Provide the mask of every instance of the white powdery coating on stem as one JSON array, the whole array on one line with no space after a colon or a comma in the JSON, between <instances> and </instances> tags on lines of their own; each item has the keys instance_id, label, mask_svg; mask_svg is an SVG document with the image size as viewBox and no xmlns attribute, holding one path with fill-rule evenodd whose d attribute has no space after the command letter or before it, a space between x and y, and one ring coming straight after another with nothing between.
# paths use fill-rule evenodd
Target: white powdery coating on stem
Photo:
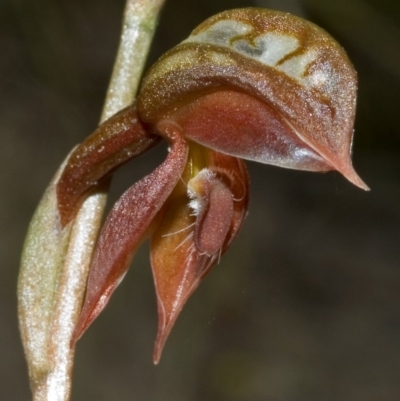
<instances>
[{"instance_id":1,"label":"white powdery coating on stem","mask_svg":"<svg viewBox=\"0 0 400 401\"><path fill-rule=\"evenodd\" d=\"M157 17L165 0L129 0L126 5L120 43L102 115L101 121L104 121L128 105L132 104L139 86L140 81L147 55L154 33L157 21Z\"/></svg>"},{"instance_id":2,"label":"white powdery coating on stem","mask_svg":"<svg viewBox=\"0 0 400 401\"><path fill-rule=\"evenodd\" d=\"M55 189L54 179L39 206L28 234L25 245L19 284L19 312L21 331L28 363L34 401L67 401L70 397L74 348L70 348L70 340L79 314L86 285L86 280L94 246L98 233L106 199L106 193L98 193L91 196L85 201L73 222L69 237L69 227L60 232ZM138 87L142 71L155 27L158 14L165 0L128 0L126 5L120 45L101 119L101 123L132 103Z\"/></svg>"},{"instance_id":3,"label":"white powdery coating on stem","mask_svg":"<svg viewBox=\"0 0 400 401\"><path fill-rule=\"evenodd\" d=\"M71 232L71 238L57 292L57 302L54 313L55 319L52 326L50 344L51 359L55 367L48 376L46 382L48 400L61 401L69 397L71 382L65 378L70 376L73 362L73 350L70 346L70 340L79 314L86 285L86 279L94 245L101 222L101 217L107 195L101 193L89 197L84 203L79 212Z\"/></svg>"}]
</instances>

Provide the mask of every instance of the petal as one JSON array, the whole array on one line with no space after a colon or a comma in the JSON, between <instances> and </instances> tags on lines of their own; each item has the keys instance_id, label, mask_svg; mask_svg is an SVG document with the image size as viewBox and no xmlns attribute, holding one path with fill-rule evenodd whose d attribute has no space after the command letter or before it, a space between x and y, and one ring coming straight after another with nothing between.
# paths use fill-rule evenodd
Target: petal
<instances>
[{"instance_id":1,"label":"petal","mask_svg":"<svg viewBox=\"0 0 400 401\"><path fill-rule=\"evenodd\" d=\"M289 168L319 171L331 170L333 167L316 152L303 142L299 137L295 135L291 127L267 104L251 96L239 92L229 91L219 91L201 97L189 104L180 108L174 115L174 119L182 128L188 138L211 148L234 156Z\"/></svg>"},{"instance_id":2,"label":"petal","mask_svg":"<svg viewBox=\"0 0 400 401\"><path fill-rule=\"evenodd\" d=\"M158 330L153 357L155 365L159 362L164 345L171 330L179 314L187 300L199 284L202 276L210 266L211 258L206 255L201 255L194 245L193 232L194 219L187 205L187 199L183 203L176 203L170 208L162 224L152 235L151 248L151 261L157 297L158 311Z\"/></svg>"},{"instance_id":3,"label":"petal","mask_svg":"<svg viewBox=\"0 0 400 401\"><path fill-rule=\"evenodd\" d=\"M73 151L57 185L57 195L59 211L63 228L69 222L84 199L85 193L118 166L124 163L147 150L159 142L160 137L149 133L144 124L139 120L135 106L131 106L118 113L102 124L83 142Z\"/></svg>"},{"instance_id":4,"label":"petal","mask_svg":"<svg viewBox=\"0 0 400 401\"><path fill-rule=\"evenodd\" d=\"M344 148L342 152L331 152L317 142L308 141L286 120L270 106L254 97L239 92L229 91L219 91L201 97L181 108L173 116L174 120L180 125L188 138L211 148L234 156L287 168L315 171L326 171L335 169L339 171L353 183L365 189L365 185L352 168L349 147Z\"/></svg>"},{"instance_id":5,"label":"petal","mask_svg":"<svg viewBox=\"0 0 400 401\"><path fill-rule=\"evenodd\" d=\"M167 129L165 136L171 141L171 149L167 158L161 166L127 190L113 208L108 217L102 229L94 252L88 280L86 297L81 314L74 333L72 343L76 342L91 323L100 313L109 301L111 295L126 273L136 250L144 239L151 223L178 181L186 163L188 148L187 144L182 138L180 134Z\"/></svg>"},{"instance_id":6,"label":"petal","mask_svg":"<svg viewBox=\"0 0 400 401\"><path fill-rule=\"evenodd\" d=\"M159 321L158 332L154 352L154 362L158 363L166 340L183 306L205 276L228 248L242 225L247 212L248 198L248 176L244 163L238 159L209 150L203 149L203 158L198 157L198 152L192 152L186 169L183 175L183 181L193 176L186 187L183 183L179 183L168 201L162 223L152 235L151 248L151 261L157 296ZM200 146L191 144L192 149Z\"/></svg>"},{"instance_id":7,"label":"petal","mask_svg":"<svg viewBox=\"0 0 400 401\"><path fill-rule=\"evenodd\" d=\"M206 146L214 146L218 141L216 149L236 156L285 167L319 171L336 169L352 182L362 188L368 189L352 168L350 159L356 101L357 81L356 72L340 45L324 31L308 21L285 13L269 10L247 8L223 12L207 20L194 30L189 38L164 55L151 69L144 80L138 101L138 109L143 121L154 125L162 118L175 118L176 114L192 118L196 113L211 109L207 114L198 117L209 129L213 123L218 127L212 130L213 135L220 130L219 114L225 115L224 124L231 118L233 124L239 122L244 130L234 130L224 150L225 143L214 138L209 130L185 131L188 137ZM235 91L245 95L241 99L213 94L220 91ZM253 113L250 106L256 104L249 97L256 99L266 105ZM202 97L208 95L212 97L202 104ZM263 114L260 121L248 119ZM185 121L193 128L197 123ZM262 138L268 143L260 143ZM254 129L252 137L250 128Z\"/></svg>"}]
</instances>

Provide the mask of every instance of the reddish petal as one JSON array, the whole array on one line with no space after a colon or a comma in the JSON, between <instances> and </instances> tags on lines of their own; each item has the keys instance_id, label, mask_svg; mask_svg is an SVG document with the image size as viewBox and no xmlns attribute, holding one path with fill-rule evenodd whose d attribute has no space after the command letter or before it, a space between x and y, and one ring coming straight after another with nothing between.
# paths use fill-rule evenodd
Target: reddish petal
<instances>
[{"instance_id":1,"label":"reddish petal","mask_svg":"<svg viewBox=\"0 0 400 401\"><path fill-rule=\"evenodd\" d=\"M256 8L246 8L223 12L212 17L197 27L187 39L161 57L149 71L143 82L138 99L138 109L143 121L154 124L164 118L182 118L187 136L206 146L215 146L216 150L236 156L284 167L317 171L336 169L360 188L368 189L352 168L350 159L356 101L357 77L355 70L340 45L324 31L311 23L286 13ZM227 95L226 91L236 91L238 96ZM265 106L257 105L256 98Z\"/></svg>"},{"instance_id":2,"label":"reddish petal","mask_svg":"<svg viewBox=\"0 0 400 401\"><path fill-rule=\"evenodd\" d=\"M156 289L158 309L158 330L153 357L155 365L159 362L164 345L173 326L179 314L187 300L199 284L203 275L210 267L212 260L209 256L200 254L194 245L193 228L194 219L185 201L184 203L174 204L166 216L163 223L152 236L151 249L151 262Z\"/></svg>"},{"instance_id":3,"label":"reddish petal","mask_svg":"<svg viewBox=\"0 0 400 401\"><path fill-rule=\"evenodd\" d=\"M154 352L154 362L158 363L165 342L179 314L187 300L211 268L219 259L220 255L226 251L238 232L247 213L248 197L248 176L244 163L238 159L205 149L206 156L202 160L208 167L195 174L188 184L189 198L185 186L181 183L172 194L162 223L152 236L151 251L151 261L156 289L158 304L159 326ZM189 161L187 170L192 171L195 157Z\"/></svg>"},{"instance_id":4,"label":"reddish petal","mask_svg":"<svg viewBox=\"0 0 400 401\"><path fill-rule=\"evenodd\" d=\"M115 205L109 215L101 231L94 253L90 269L85 302L73 336L72 343L77 340L100 313L107 304L112 293L121 281L129 266L136 250L143 240L151 223L178 181L186 163L188 151L188 146L177 132L167 132L165 136L171 141L171 150L165 162L152 173L131 187L120 199Z\"/></svg>"},{"instance_id":5,"label":"reddish petal","mask_svg":"<svg viewBox=\"0 0 400 401\"><path fill-rule=\"evenodd\" d=\"M317 142L308 140L302 135L285 119L267 104L251 96L239 92L227 91L218 91L201 97L186 106L182 106L178 112L174 114L174 118L181 126L187 137L203 145L228 154L243 158L288 168L316 171L324 171L336 169L352 182L362 188L367 188L352 167L350 157L350 143L340 149L342 151L333 151Z\"/></svg>"},{"instance_id":6,"label":"reddish petal","mask_svg":"<svg viewBox=\"0 0 400 401\"><path fill-rule=\"evenodd\" d=\"M71 155L57 185L57 197L62 226L67 225L82 202L86 192L114 169L125 162L142 153L159 142L160 137L149 133L144 124L139 120L135 105L121 111L99 126L97 130L76 148Z\"/></svg>"}]
</instances>

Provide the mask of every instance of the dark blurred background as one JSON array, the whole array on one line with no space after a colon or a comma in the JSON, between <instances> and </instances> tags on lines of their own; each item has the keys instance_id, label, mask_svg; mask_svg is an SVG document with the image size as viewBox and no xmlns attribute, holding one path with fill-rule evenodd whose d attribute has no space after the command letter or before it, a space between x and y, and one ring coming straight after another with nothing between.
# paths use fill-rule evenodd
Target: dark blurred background
<instances>
[{"instance_id":1,"label":"dark blurred background","mask_svg":"<svg viewBox=\"0 0 400 401\"><path fill-rule=\"evenodd\" d=\"M359 97L354 148L355 168L373 191L366 193L352 186L336 173L318 174L292 171L249 163L252 185L250 212L245 227L234 245L189 301L172 333L159 366L152 366L152 349L157 327L156 306L146 244L135 259L133 267L106 310L77 345L72 400L211 401L390 401L400 400L400 127L400 1L391 0L170 0L164 8L150 58L152 62L166 50L185 38L196 25L209 16L225 9L248 6L261 6L291 12L311 20L327 30L346 48L359 73ZM1 253L0 286L0 400L30 400L27 373L17 326L16 285L20 253L28 223L43 192L54 172L71 148L91 132L97 125L118 41L123 1L89 0L2 0L0 4L0 183L0 247ZM111 201L136 180L152 169L164 156L166 150L162 146L124 167L115 177Z\"/></svg>"}]
</instances>

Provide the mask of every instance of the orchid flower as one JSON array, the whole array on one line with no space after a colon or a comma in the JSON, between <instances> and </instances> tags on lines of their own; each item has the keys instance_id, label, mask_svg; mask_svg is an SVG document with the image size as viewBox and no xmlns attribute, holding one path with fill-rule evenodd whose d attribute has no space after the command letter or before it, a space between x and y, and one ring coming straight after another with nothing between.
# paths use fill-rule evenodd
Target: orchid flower
<instances>
[{"instance_id":1,"label":"orchid flower","mask_svg":"<svg viewBox=\"0 0 400 401\"><path fill-rule=\"evenodd\" d=\"M344 51L326 32L309 22L285 13L252 8L223 12L205 21L184 41L159 59L144 79L136 102L109 119L71 153L57 183L57 197L60 223L63 228L68 227L88 193L121 165L164 139L169 143L168 155L161 165L126 191L113 207L103 226L91 261L86 296L72 340L73 345L103 309L128 270L136 250L148 238L151 242L151 261L158 304L159 325L154 354L155 364L159 361L164 344L183 306L202 280L227 250L239 232L247 215L249 196L249 179L244 159L294 169L323 172L335 169L359 188L368 189L353 169L350 158L355 111L357 83L356 74Z\"/></svg>"}]
</instances>

